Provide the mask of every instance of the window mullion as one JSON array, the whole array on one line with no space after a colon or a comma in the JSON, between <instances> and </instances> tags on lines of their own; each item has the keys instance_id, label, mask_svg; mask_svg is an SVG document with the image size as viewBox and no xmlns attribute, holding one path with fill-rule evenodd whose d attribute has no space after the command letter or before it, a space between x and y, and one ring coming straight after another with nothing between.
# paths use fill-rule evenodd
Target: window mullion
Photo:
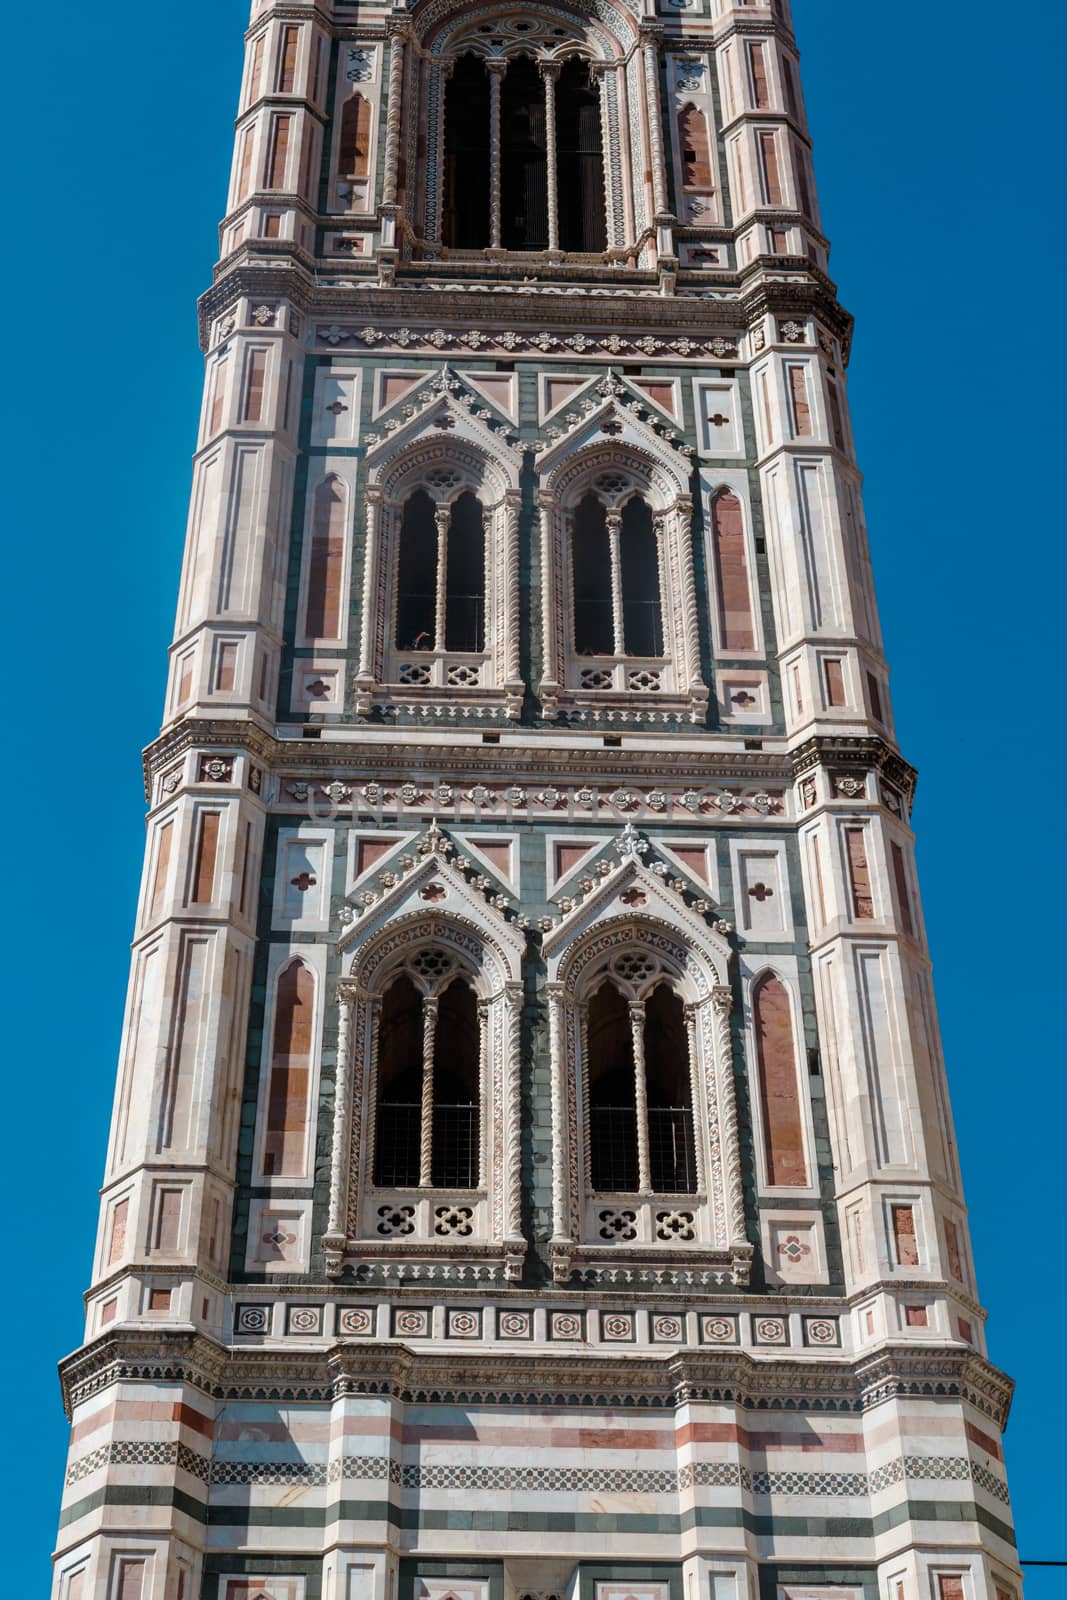
<instances>
[{"instance_id":1,"label":"window mullion","mask_svg":"<svg viewBox=\"0 0 1067 1600\"><path fill-rule=\"evenodd\" d=\"M490 170L490 248L500 250L502 235L501 197L501 99L502 81L508 65L505 60L495 59L486 62L490 83L490 129L489 148Z\"/></svg>"},{"instance_id":2,"label":"window mullion","mask_svg":"<svg viewBox=\"0 0 1067 1600\"><path fill-rule=\"evenodd\" d=\"M556 111L556 87L560 71L560 62L540 62L540 73L544 83L545 95L545 122L547 181L547 222L549 251L557 252L559 247L557 148Z\"/></svg>"},{"instance_id":3,"label":"window mullion","mask_svg":"<svg viewBox=\"0 0 1067 1600\"><path fill-rule=\"evenodd\" d=\"M611 593L612 605L614 654L618 657L625 655L622 572L621 567L621 534L622 516L620 512L608 511L605 518L609 537Z\"/></svg>"},{"instance_id":4,"label":"window mullion","mask_svg":"<svg viewBox=\"0 0 1067 1600\"><path fill-rule=\"evenodd\" d=\"M423 1000L423 1046L420 1137L420 1166L419 1187L432 1187L433 1171L434 1054L438 1007L438 998L426 995Z\"/></svg>"},{"instance_id":5,"label":"window mullion","mask_svg":"<svg viewBox=\"0 0 1067 1600\"><path fill-rule=\"evenodd\" d=\"M638 1169L638 1191L643 1194L651 1194L652 1188L650 1158L646 1071L644 1041L645 1019L645 1005L643 1001L631 1001L629 1007L633 1053Z\"/></svg>"},{"instance_id":6,"label":"window mullion","mask_svg":"<svg viewBox=\"0 0 1067 1600\"><path fill-rule=\"evenodd\" d=\"M434 648L437 653L445 651L447 611L447 557L448 537L452 511L449 506L438 506L435 511L435 521L437 533L437 552L435 602L435 629Z\"/></svg>"}]
</instances>

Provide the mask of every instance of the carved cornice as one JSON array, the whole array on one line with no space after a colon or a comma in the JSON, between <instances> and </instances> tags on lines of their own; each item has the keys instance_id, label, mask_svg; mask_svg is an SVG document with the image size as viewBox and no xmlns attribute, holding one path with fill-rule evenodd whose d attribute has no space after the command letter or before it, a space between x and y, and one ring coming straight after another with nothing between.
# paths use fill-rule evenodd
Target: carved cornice
<instances>
[{"instance_id":1,"label":"carved cornice","mask_svg":"<svg viewBox=\"0 0 1067 1600\"><path fill-rule=\"evenodd\" d=\"M864 771L873 768L879 771L904 793L910 807L913 800L919 773L893 747L879 737L822 735L813 737L791 751L790 757L796 778L820 765Z\"/></svg>"},{"instance_id":2,"label":"carved cornice","mask_svg":"<svg viewBox=\"0 0 1067 1600\"><path fill-rule=\"evenodd\" d=\"M410 1403L650 1407L667 1411L688 1403L727 1404L742 1410L858 1412L895 1398L965 1398L1004 1428L1015 1386L1005 1374L974 1353L948 1348L889 1348L856 1360L791 1358L776 1350L773 1360L754 1358L741 1351L693 1350L660 1356L623 1357L616 1346L605 1354L556 1354L541 1348L504 1354L481 1351L420 1352L402 1344L338 1343L320 1350L269 1348L233 1350L199 1333L121 1330L104 1335L60 1363L65 1413L117 1382L185 1382L216 1400L285 1400L328 1404L350 1394L379 1395Z\"/></svg>"},{"instance_id":3,"label":"carved cornice","mask_svg":"<svg viewBox=\"0 0 1067 1600\"><path fill-rule=\"evenodd\" d=\"M438 327L528 330L532 337L545 328L572 334L576 326L624 334L630 342L646 334L696 338L751 327L767 314L814 315L846 342L853 318L839 305L832 281L807 262L797 282L783 276L764 278L765 267L758 264L742 277L724 275L698 293L664 296L650 277L619 268L580 269L584 282L569 281L564 271L533 286L528 279L532 263L494 264L492 281L486 281L483 264L452 262L418 268L389 288L377 288L370 279L359 281L354 262L331 263L340 281L330 282L321 263L316 275L292 256L273 262L242 259L224 267L199 302L201 343L208 349L211 324L243 297L286 301L307 316L329 323L342 319L358 328L389 323L416 331ZM323 218L321 225L344 231L351 219ZM507 290L506 312L501 303L501 291Z\"/></svg>"}]
</instances>

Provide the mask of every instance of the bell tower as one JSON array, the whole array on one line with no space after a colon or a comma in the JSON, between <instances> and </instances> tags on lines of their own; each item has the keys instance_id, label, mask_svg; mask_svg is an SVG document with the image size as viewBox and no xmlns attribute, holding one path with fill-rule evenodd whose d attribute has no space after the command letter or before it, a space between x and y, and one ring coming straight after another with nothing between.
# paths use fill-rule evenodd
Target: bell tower
<instances>
[{"instance_id":1,"label":"bell tower","mask_svg":"<svg viewBox=\"0 0 1067 1600\"><path fill-rule=\"evenodd\" d=\"M987 1359L908 823L916 777L897 744L848 415L849 317L828 274L788 0L555 0L518 9L492 0L256 0L250 22L221 257L200 308L205 390L162 731L146 752L147 844L84 1344L61 1365L72 1436L55 1562L55 1600L1019 1600L1021 1587L1001 1445L1012 1385Z\"/></svg>"}]
</instances>

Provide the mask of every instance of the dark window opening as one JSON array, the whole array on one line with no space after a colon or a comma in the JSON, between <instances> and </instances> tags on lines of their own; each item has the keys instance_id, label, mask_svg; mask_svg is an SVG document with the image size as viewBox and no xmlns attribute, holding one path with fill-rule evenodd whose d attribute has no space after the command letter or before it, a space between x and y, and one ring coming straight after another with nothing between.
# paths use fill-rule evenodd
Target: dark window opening
<instances>
[{"instance_id":1,"label":"dark window opening","mask_svg":"<svg viewBox=\"0 0 1067 1600\"><path fill-rule=\"evenodd\" d=\"M475 496L467 491L453 504L447 544L445 647L448 651L479 652L484 648L485 549L482 508Z\"/></svg>"},{"instance_id":2,"label":"dark window opening","mask_svg":"<svg viewBox=\"0 0 1067 1600\"><path fill-rule=\"evenodd\" d=\"M579 504L574 515L572 537L572 567L574 622L574 649L580 655L614 655L614 638L609 537L603 504L590 493Z\"/></svg>"},{"instance_id":3,"label":"dark window opening","mask_svg":"<svg viewBox=\"0 0 1067 1600\"><path fill-rule=\"evenodd\" d=\"M396 648L406 651L435 648L435 595L437 560L437 536L433 503L426 491L418 490L409 499L404 508L401 530L397 573Z\"/></svg>"},{"instance_id":4,"label":"dark window opening","mask_svg":"<svg viewBox=\"0 0 1067 1600\"><path fill-rule=\"evenodd\" d=\"M590 1107L590 1175L593 1190L611 1193L635 1192L638 1186L637 1130L632 1032L628 1004L611 983L605 983L590 1000L588 1016L589 1087Z\"/></svg>"},{"instance_id":5,"label":"dark window opening","mask_svg":"<svg viewBox=\"0 0 1067 1600\"><path fill-rule=\"evenodd\" d=\"M476 1189L480 1175L480 1034L476 997L463 981L455 980L439 999L434 1042L431 1125L432 1129L431 1183L434 1188ZM423 998L410 979L403 975L391 985L382 1002L379 1026L378 1065L379 1096L374 1183L383 1188L406 1189L419 1187L424 1094L426 1090L423 1067Z\"/></svg>"},{"instance_id":6,"label":"dark window opening","mask_svg":"<svg viewBox=\"0 0 1067 1600\"><path fill-rule=\"evenodd\" d=\"M641 499L633 498L624 507L620 537L621 572L623 596L623 628L625 652L628 656L659 657L663 656L663 637L657 550L650 509Z\"/></svg>"},{"instance_id":7,"label":"dark window opening","mask_svg":"<svg viewBox=\"0 0 1067 1600\"><path fill-rule=\"evenodd\" d=\"M649 1154L652 1188L655 1193L694 1193L697 1187L691 1099L691 1085L688 1039L682 1002L672 990L661 984L646 1002L644 1042L649 1129Z\"/></svg>"},{"instance_id":8,"label":"dark window opening","mask_svg":"<svg viewBox=\"0 0 1067 1600\"><path fill-rule=\"evenodd\" d=\"M419 1183L422 1085L422 998L409 979L401 976L391 985L382 1002L379 1024L378 1068L379 1078L379 1106L376 1143L375 1183L383 1188L415 1188Z\"/></svg>"},{"instance_id":9,"label":"dark window opening","mask_svg":"<svg viewBox=\"0 0 1067 1600\"><path fill-rule=\"evenodd\" d=\"M501 87L501 244L507 250L544 250L548 244L547 159L545 137L544 85L533 61L524 55L510 62Z\"/></svg>"},{"instance_id":10,"label":"dark window opening","mask_svg":"<svg viewBox=\"0 0 1067 1600\"><path fill-rule=\"evenodd\" d=\"M586 62L572 59L562 69L556 91L557 115L557 180L560 247L565 251L596 252L606 249L606 224L604 202L604 175L599 90Z\"/></svg>"},{"instance_id":11,"label":"dark window opening","mask_svg":"<svg viewBox=\"0 0 1067 1600\"><path fill-rule=\"evenodd\" d=\"M443 240L446 245L460 249L482 249L489 243L489 135L490 101L488 77L483 62L469 53L459 59L447 84L445 106L446 148L444 181Z\"/></svg>"},{"instance_id":12,"label":"dark window opening","mask_svg":"<svg viewBox=\"0 0 1067 1600\"><path fill-rule=\"evenodd\" d=\"M435 1032L432 1178L433 1187L471 1189L479 1186L479 1076L480 1036L476 997L464 982L455 979L440 998Z\"/></svg>"}]
</instances>

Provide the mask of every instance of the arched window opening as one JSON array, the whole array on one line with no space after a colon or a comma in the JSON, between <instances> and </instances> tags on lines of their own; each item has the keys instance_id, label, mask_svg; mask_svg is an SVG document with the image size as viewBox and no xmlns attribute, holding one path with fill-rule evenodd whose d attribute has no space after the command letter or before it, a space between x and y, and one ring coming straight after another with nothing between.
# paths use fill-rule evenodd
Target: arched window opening
<instances>
[{"instance_id":1,"label":"arched window opening","mask_svg":"<svg viewBox=\"0 0 1067 1600\"><path fill-rule=\"evenodd\" d=\"M466 53L456 63L447 85L445 100L445 171L443 221L443 240L446 245L459 249L482 249L489 243L489 197L490 177L489 144L490 103L488 78L483 61Z\"/></svg>"},{"instance_id":2,"label":"arched window opening","mask_svg":"<svg viewBox=\"0 0 1067 1600\"><path fill-rule=\"evenodd\" d=\"M623 631L624 653L629 656L658 657L663 656L663 634L657 550L651 512L645 501L635 497L628 502L623 511L620 533L620 557L623 600Z\"/></svg>"},{"instance_id":3,"label":"arched window opening","mask_svg":"<svg viewBox=\"0 0 1067 1600\"><path fill-rule=\"evenodd\" d=\"M504 248L510 250L544 250L548 243L548 180L545 129L545 87L533 61L524 55L510 61L501 88L501 241Z\"/></svg>"},{"instance_id":4,"label":"arched window opening","mask_svg":"<svg viewBox=\"0 0 1067 1600\"><path fill-rule=\"evenodd\" d=\"M263 1162L263 1171L266 1176L302 1177L305 1173L309 1091L311 1070L314 1009L314 976L301 961L295 960L283 971L278 980L272 1041Z\"/></svg>"},{"instance_id":5,"label":"arched window opening","mask_svg":"<svg viewBox=\"0 0 1067 1600\"><path fill-rule=\"evenodd\" d=\"M417 1187L420 1173L420 1136L423 1089L423 1046L422 997L408 977L400 976L389 988L382 1001L379 1024L378 1063L379 1102L376 1147L375 1184L388 1188Z\"/></svg>"},{"instance_id":6,"label":"arched window opening","mask_svg":"<svg viewBox=\"0 0 1067 1600\"><path fill-rule=\"evenodd\" d=\"M434 1187L468 1189L479 1186L480 1119L479 1106L480 1038L476 996L462 980L456 979L447 987L439 1002L435 1038L433 1088L432 1180Z\"/></svg>"},{"instance_id":7,"label":"arched window opening","mask_svg":"<svg viewBox=\"0 0 1067 1600\"><path fill-rule=\"evenodd\" d=\"M615 653L615 640L609 540L604 506L595 495L587 494L579 504L573 517L572 546L572 570L574 626L574 648L578 655L610 655Z\"/></svg>"},{"instance_id":8,"label":"arched window opening","mask_svg":"<svg viewBox=\"0 0 1067 1600\"><path fill-rule=\"evenodd\" d=\"M693 1194L697 1189L688 1037L682 1000L662 983L648 999L645 1009L644 1044L649 1137L649 1159L653 1192Z\"/></svg>"},{"instance_id":9,"label":"arched window opening","mask_svg":"<svg viewBox=\"0 0 1067 1600\"><path fill-rule=\"evenodd\" d=\"M337 175L341 178L366 178L369 172L370 150L371 104L362 94L354 92L342 107L337 167Z\"/></svg>"},{"instance_id":10,"label":"arched window opening","mask_svg":"<svg viewBox=\"0 0 1067 1600\"><path fill-rule=\"evenodd\" d=\"M395 646L404 651L481 653L485 647L485 532L482 506L474 494L466 490L450 507L436 505L421 488L413 493L403 509L398 553Z\"/></svg>"},{"instance_id":11,"label":"arched window opening","mask_svg":"<svg viewBox=\"0 0 1067 1600\"><path fill-rule=\"evenodd\" d=\"M378 1046L378 1105L375 1170L375 1182L378 1187L397 1189L422 1187L474 1189L480 1180L480 1031L476 996L460 978L453 981L440 997L424 997L405 974L388 988L381 1005Z\"/></svg>"},{"instance_id":12,"label":"arched window opening","mask_svg":"<svg viewBox=\"0 0 1067 1600\"><path fill-rule=\"evenodd\" d=\"M591 999L588 1010L588 1064L590 1168L592 1190L617 1194L637 1191L639 1172L633 1037L628 1005L614 985L606 981Z\"/></svg>"},{"instance_id":13,"label":"arched window opening","mask_svg":"<svg viewBox=\"0 0 1067 1600\"><path fill-rule=\"evenodd\" d=\"M436 606L437 537L433 502L425 490L418 490L408 499L403 512L397 570L396 647L402 650L431 650L435 646Z\"/></svg>"},{"instance_id":14,"label":"arched window opening","mask_svg":"<svg viewBox=\"0 0 1067 1600\"><path fill-rule=\"evenodd\" d=\"M747 556L745 545L742 509L739 498L728 490L722 490L712 501L712 515L720 632L723 649L748 651L756 647L751 606Z\"/></svg>"},{"instance_id":15,"label":"arched window opening","mask_svg":"<svg viewBox=\"0 0 1067 1600\"><path fill-rule=\"evenodd\" d=\"M806 1187L808 1183L803 1120L792 1019L788 992L783 983L772 974L767 974L758 983L753 994L753 1010L759 1069L762 1130L768 1185L772 1187Z\"/></svg>"},{"instance_id":16,"label":"arched window opening","mask_svg":"<svg viewBox=\"0 0 1067 1600\"><path fill-rule=\"evenodd\" d=\"M604 196L604 172L599 91L587 62L573 59L566 63L560 75L557 91L557 176L560 246L565 251L603 252L607 244Z\"/></svg>"},{"instance_id":17,"label":"arched window opening","mask_svg":"<svg viewBox=\"0 0 1067 1600\"><path fill-rule=\"evenodd\" d=\"M485 543L482 508L476 497L467 490L453 503L447 541L445 650L462 652L481 652L484 648L485 565Z\"/></svg>"},{"instance_id":18,"label":"arched window opening","mask_svg":"<svg viewBox=\"0 0 1067 1600\"><path fill-rule=\"evenodd\" d=\"M684 106L678 117L679 138L684 188L697 190L709 190L713 187L707 123L703 113L694 104Z\"/></svg>"},{"instance_id":19,"label":"arched window opening","mask_svg":"<svg viewBox=\"0 0 1067 1600\"><path fill-rule=\"evenodd\" d=\"M318 487L314 495L305 622L305 632L309 637L336 638L340 635L345 523L348 491L341 479L331 474Z\"/></svg>"},{"instance_id":20,"label":"arched window opening","mask_svg":"<svg viewBox=\"0 0 1067 1600\"><path fill-rule=\"evenodd\" d=\"M691 1194L697 1189L688 1034L681 1000L667 985L660 985L645 1002L627 1002L611 982L605 982L590 1000L587 1017L590 1177L593 1191L617 1193Z\"/></svg>"}]
</instances>

